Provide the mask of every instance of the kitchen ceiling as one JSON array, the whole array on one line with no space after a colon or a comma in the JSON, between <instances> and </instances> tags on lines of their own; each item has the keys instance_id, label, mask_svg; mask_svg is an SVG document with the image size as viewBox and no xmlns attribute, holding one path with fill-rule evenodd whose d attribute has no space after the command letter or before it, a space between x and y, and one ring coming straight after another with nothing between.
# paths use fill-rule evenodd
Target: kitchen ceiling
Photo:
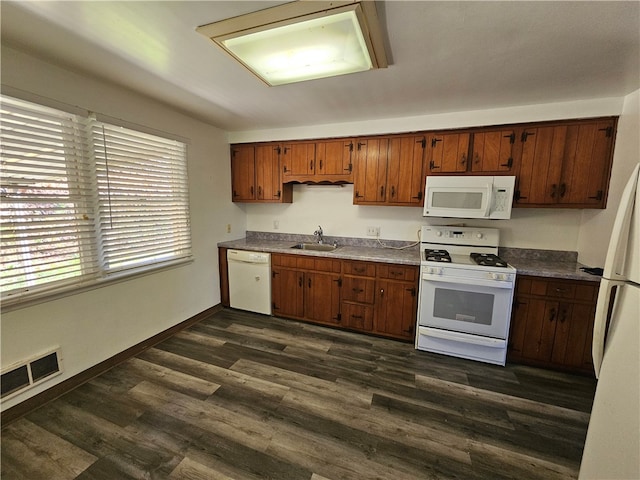
<instances>
[{"instance_id":1,"label":"kitchen ceiling","mask_svg":"<svg viewBox=\"0 0 640 480\"><path fill-rule=\"evenodd\" d=\"M556 102L623 96L640 88L640 2L552 1L459 2L401 1L376 2L390 63L389 68L274 87L268 87L195 30L198 26L284 3L275 1L1 1L2 43L71 69L103 78L154 98L227 131L243 131L401 117Z\"/></svg>"}]
</instances>

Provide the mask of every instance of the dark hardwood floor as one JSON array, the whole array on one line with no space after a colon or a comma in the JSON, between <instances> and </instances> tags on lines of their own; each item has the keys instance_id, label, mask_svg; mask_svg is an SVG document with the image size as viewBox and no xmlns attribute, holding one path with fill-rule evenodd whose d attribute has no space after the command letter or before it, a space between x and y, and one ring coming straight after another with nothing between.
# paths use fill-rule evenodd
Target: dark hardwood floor
<instances>
[{"instance_id":1,"label":"dark hardwood floor","mask_svg":"<svg viewBox=\"0 0 640 480\"><path fill-rule=\"evenodd\" d=\"M5 427L2 432L1 479L111 479L332 479L565 479L577 477L595 385L595 380L511 364L505 368L417 351L409 344L238 311L225 309Z\"/></svg>"}]
</instances>

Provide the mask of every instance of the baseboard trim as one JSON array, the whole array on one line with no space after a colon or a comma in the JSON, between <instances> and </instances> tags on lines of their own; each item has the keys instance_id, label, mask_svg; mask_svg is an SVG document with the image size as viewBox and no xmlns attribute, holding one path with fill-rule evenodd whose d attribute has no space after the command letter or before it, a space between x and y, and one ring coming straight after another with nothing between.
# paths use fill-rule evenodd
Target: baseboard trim
<instances>
[{"instance_id":1,"label":"baseboard trim","mask_svg":"<svg viewBox=\"0 0 640 480\"><path fill-rule=\"evenodd\" d=\"M2 428L32 411L76 388L117 365L176 334L180 331L194 324L199 322L223 309L223 305L218 304L202 312L131 347L50 388L0 413L0 422Z\"/></svg>"}]
</instances>

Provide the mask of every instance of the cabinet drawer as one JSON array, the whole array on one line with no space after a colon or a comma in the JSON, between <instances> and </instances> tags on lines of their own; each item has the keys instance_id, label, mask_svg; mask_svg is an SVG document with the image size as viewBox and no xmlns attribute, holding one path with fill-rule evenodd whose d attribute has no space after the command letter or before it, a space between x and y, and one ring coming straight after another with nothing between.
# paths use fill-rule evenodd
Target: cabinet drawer
<instances>
[{"instance_id":1,"label":"cabinet drawer","mask_svg":"<svg viewBox=\"0 0 640 480\"><path fill-rule=\"evenodd\" d=\"M551 297L567 299L573 299L575 295L576 285L568 283L555 281L546 282L546 296Z\"/></svg>"},{"instance_id":2,"label":"cabinet drawer","mask_svg":"<svg viewBox=\"0 0 640 480\"><path fill-rule=\"evenodd\" d=\"M378 265L377 270L378 278L413 282L416 278L418 273L418 268L411 266L387 265Z\"/></svg>"},{"instance_id":3,"label":"cabinet drawer","mask_svg":"<svg viewBox=\"0 0 640 480\"><path fill-rule=\"evenodd\" d=\"M344 273L347 275L354 275L370 277L375 277L376 271L376 265L372 263L368 262L358 261L345 261L343 265L344 269Z\"/></svg>"},{"instance_id":4,"label":"cabinet drawer","mask_svg":"<svg viewBox=\"0 0 640 480\"><path fill-rule=\"evenodd\" d=\"M272 265L299 269L311 271L316 271L340 273L341 269L341 264L340 260L309 257L296 255L278 254L272 254Z\"/></svg>"},{"instance_id":5,"label":"cabinet drawer","mask_svg":"<svg viewBox=\"0 0 640 480\"><path fill-rule=\"evenodd\" d=\"M345 276L343 280L342 293L344 300L372 304L374 300L374 295L375 283L374 279Z\"/></svg>"},{"instance_id":6,"label":"cabinet drawer","mask_svg":"<svg viewBox=\"0 0 640 480\"><path fill-rule=\"evenodd\" d=\"M343 302L342 307L342 324L346 327L356 329L358 330L371 331L373 327L373 308L372 306L349 303L347 302Z\"/></svg>"}]
</instances>

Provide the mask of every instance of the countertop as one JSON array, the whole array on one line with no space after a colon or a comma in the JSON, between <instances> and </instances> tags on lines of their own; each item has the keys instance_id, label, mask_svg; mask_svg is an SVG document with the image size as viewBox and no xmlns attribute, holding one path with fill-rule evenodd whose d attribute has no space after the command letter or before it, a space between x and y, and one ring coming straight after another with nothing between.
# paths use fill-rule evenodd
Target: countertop
<instances>
[{"instance_id":1,"label":"countertop","mask_svg":"<svg viewBox=\"0 0 640 480\"><path fill-rule=\"evenodd\" d=\"M221 242L217 246L223 248L321 257L420 266L420 250L419 245L409 242L383 240L382 244L392 248L386 248L375 240L345 237L325 237L325 243L337 242L339 248L329 252L296 249L290 248L300 242L314 242L313 236L288 234L276 234L265 232L247 232L247 236L243 239ZM599 282L601 277L582 272L580 268L586 266L577 262L577 252L572 252L500 247L499 252L500 256L517 269L518 275L524 275Z\"/></svg>"}]
</instances>

